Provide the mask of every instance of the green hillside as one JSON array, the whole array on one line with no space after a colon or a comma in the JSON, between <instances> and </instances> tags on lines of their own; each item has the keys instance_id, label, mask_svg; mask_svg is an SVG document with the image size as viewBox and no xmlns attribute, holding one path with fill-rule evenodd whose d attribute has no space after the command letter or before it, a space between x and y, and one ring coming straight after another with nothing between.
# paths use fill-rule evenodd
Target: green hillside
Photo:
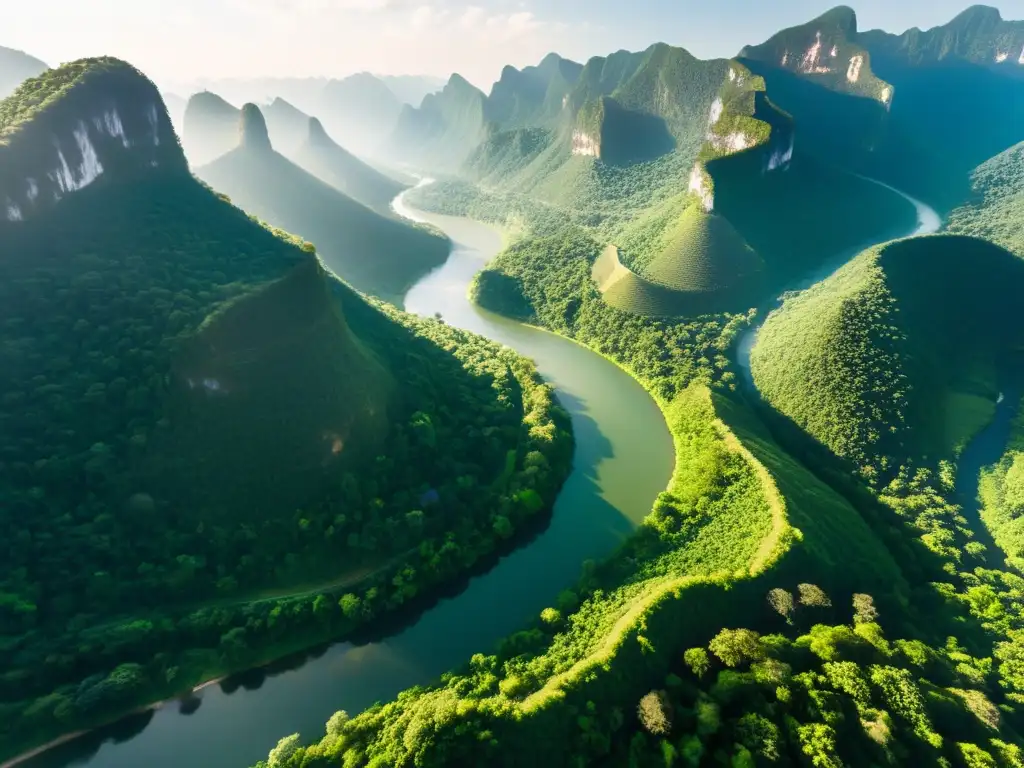
<instances>
[{"instance_id":1,"label":"green hillside","mask_svg":"<svg viewBox=\"0 0 1024 768\"><path fill-rule=\"evenodd\" d=\"M366 164L333 141L316 118L308 118L306 126L305 137L293 156L296 163L310 173L323 180L357 202L380 213L389 214L391 201L406 187Z\"/></svg>"},{"instance_id":2,"label":"green hillside","mask_svg":"<svg viewBox=\"0 0 1024 768\"><path fill-rule=\"evenodd\" d=\"M122 61L98 58L52 69L0 104L0 198L23 193L25 162L64 157L59 195L17 200L19 216L0 219L0 422L4 425L0 454L0 637L6 661L0 680L0 760L74 730L92 727L215 678L346 634L458 575L552 503L572 459L567 419L529 361L484 339L367 299L330 275L309 244L261 224L191 177L154 85ZM259 112L248 104L241 152L272 153ZM80 156L65 147L64 136L73 134ZM47 178L44 164L28 178Z\"/></svg>"},{"instance_id":3,"label":"green hillside","mask_svg":"<svg viewBox=\"0 0 1024 768\"><path fill-rule=\"evenodd\" d=\"M951 457L990 417L997 392L997 367L1023 340L1024 329L1015 321L1017 296L1024 285L1024 263L998 247L981 240L956 236L938 236L898 241L864 252L832 277L787 301L767 319L751 358L753 377L764 398L821 442L874 477L882 479L911 459Z\"/></svg>"},{"instance_id":4,"label":"green hillside","mask_svg":"<svg viewBox=\"0 0 1024 768\"><path fill-rule=\"evenodd\" d=\"M260 108L266 122L269 134L274 145L283 154L291 156L301 147L307 136L310 116L283 99L278 97L269 104Z\"/></svg>"},{"instance_id":5,"label":"green hillside","mask_svg":"<svg viewBox=\"0 0 1024 768\"><path fill-rule=\"evenodd\" d=\"M489 118L504 129L513 129L518 127L551 125L559 120L565 106L564 102L583 69L582 65L551 53L536 66L526 67L520 70L507 65L502 71L499 80L495 82L487 99Z\"/></svg>"},{"instance_id":6,"label":"green hillside","mask_svg":"<svg viewBox=\"0 0 1024 768\"><path fill-rule=\"evenodd\" d=\"M699 205L691 205L682 214L679 219L663 236L661 250L639 269L643 275L652 281L678 290L707 293L724 292L750 281L756 282L764 264L725 218L704 211ZM753 297L755 291L747 293Z\"/></svg>"},{"instance_id":7,"label":"green hillside","mask_svg":"<svg viewBox=\"0 0 1024 768\"><path fill-rule=\"evenodd\" d=\"M447 259L449 245L446 239L430 231L381 216L310 174L272 149L264 120L258 108L247 104L243 110L243 145L210 165L197 169L196 174L218 191L226 194L243 209L316 244L327 266L357 288L398 303L412 283Z\"/></svg>"},{"instance_id":8,"label":"green hillside","mask_svg":"<svg viewBox=\"0 0 1024 768\"><path fill-rule=\"evenodd\" d=\"M49 68L44 62L21 51L0 46L0 99L3 99L15 91L18 86L25 80L39 75Z\"/></svg>"},{"instance_id":9,"label":"green hillside","mask_svg":"<svg viewBox=\"0 0 1024 768\"><path fill-rule=\"evenodd\" d=\"M183 121L182 145L191 165L195 168L210 162L236 148L239 143L239 122L240 110L212 92L204 91L190 97L185 110Z\"/></svg>"},{"instance_id":10,"label":"green hillside","mask_svg":"<svg viewBox=\"0 0 1024 768\"><path fill-rule=\"evenodd\" d=\"M979 166L972 174L972 196L968 202L951 212L948 222L949 232L979 237L997 244L1024 258L1024 142L1003 152Z\"/></svg>"}]
</instances>

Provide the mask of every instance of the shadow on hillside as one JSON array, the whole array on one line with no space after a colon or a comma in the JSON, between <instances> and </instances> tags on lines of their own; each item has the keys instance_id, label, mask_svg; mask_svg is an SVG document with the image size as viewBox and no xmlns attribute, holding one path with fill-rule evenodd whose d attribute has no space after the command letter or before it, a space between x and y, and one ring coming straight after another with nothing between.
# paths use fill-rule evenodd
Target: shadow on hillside
<instances>
[{"instance_id":1,"label":"shadow on hillside","mask_svg":"<svg viewBox=\"0 0 1024 768\"><path fill-rule=\"evenodd\" d=\"M778 446L849 502L861 516L899 565L912 591L909 605L891 595L874 595L881 608L882 622L888 630L899 624L898 634L905 637L921 637L931 644L943 645L948 636L955 636L970 649L981 656L991 656L992 641L980 624L962 604L943 599L931 584L951 582L952 578L943 568L945 561L918 541L922 531L913 525L912 519L902 517L889 507L881 503L860 479L858 467L838 456L785 415L763 401L749 397L744 398L768 430Z\"/></svg>"}]
</instances>

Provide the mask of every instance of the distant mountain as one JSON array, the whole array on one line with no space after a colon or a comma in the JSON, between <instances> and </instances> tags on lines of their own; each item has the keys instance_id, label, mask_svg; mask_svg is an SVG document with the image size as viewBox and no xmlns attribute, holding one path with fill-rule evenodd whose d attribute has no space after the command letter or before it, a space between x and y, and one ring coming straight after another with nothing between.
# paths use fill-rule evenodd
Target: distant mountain
<instances>
[{"instance_id":1,"label":"distant mountain","mask_svg":"<svg viewBox=\"0 0 1024 768\"><path fill-rule=\"evenodd\" d=\"M539 65L527 67L521 70L508 65L503 69L500 78L493 86L488 99L489 118L504 128L550 124L559 118L565 106L566 98L582 72L583 66L552 53L545 57Z\"/></svg>"},{"instance_id":2,"label":"distant mountain","mask_svg":"<svg viewBox=\"0 0 1024 768\"><path fill-rule=\"evenodd\" d=\"M239 110L216 94L207 91L193 95L188 101L183 120L182 144L191 165L195 167L208 163L237 147L239 142Z\"/></svg>"},{"instance_id":3,"label":"distant mountain","mask_svg":"<svg viewBox=\"0 0 1024 768\"><path fill-rule=\"evenodd\" d=\"M441 89L445 83L444 79L423 75L382 75L378 78L387 86L402 103L417 107L421 104L424 97Z\"/></svg>"},{"instance_id":4,"label":"distant mountain","mask_svg":"<svg viewBox=\"0 0 1024 768\"><path fill-rule=\"evenodd\" d=\"M197 175L217 190L226 194L243 209L316 244L327 265L357 288L397 302L411 284L447 258L449 242L435 234L377 214L296 165L272 148L265 120L257 106L249 104L243 108L241 118L242 145L210 164L196 169Z\"/></svg>"},{"instance_id":5,"label":"distant mountain","mask_svg":"<svg viewBox=\"0 0 1024 768\"><path fill-rule=\"evenodd\" d=\"M796 119L800 148L820 159L884 180L947 211L969 194L968 172L987 159L1024 139L1024 128L1018 118L1024 111L1024 22L1004 22L996 9L975 5L947 24L927 31L912 29L898 36L879 31L859 32L853 9L838 7L809 23L780 32L764 44L743 49L740 60L766 79L771 99Z\"/></svg>"},{"instance_id":6,"label":"distant mountain","mask_svg":"<svg viewBox=\"0 0 1024 768\"><path fill-rule=\"evenodd\" d=\"M48 68L47 64L21 51L0 46L0 99L6 98L26 79L38 76Z\"/></svg>"},{"instance_id":7,"label":"distant mountain","mask_svg":"<svg viewBox=\"0 0 1024 768\"><path fill-rule=\"evenodd\" d=\"M486 95L459 75L455 73L439 93L428 95L418 110L407 105L402 110L388 145L388 155L399 160L435 169L457 169L470 153L486 136L488 129Z\"/></svg>"},{"instance_id":8,"label":"distant mountain","mask_svg":"<svg viewBox=\"0 0 1024 768\"><path fill-rule=\"evenodd\" d=\"M184 117L187 106L187 100L176 94L164 91L161 94L170 119L174 127L176 132L179 136L183 133L184 127Z\"/></svg>"},{"instance_id":9,"label":"distant mountain","mask_svg":"<svg viewBox=\"0 0 1024 768\"><path fill-rule=\"evenodd\" d=\"M329 137L318 119L309 118L306 135L294 156L295 162L306 170L358 202L385 215L390 214L390 203L406 186L384 175L357 158L335 142Z\"/></svg>"},{"instance_id":10,"label":"distant mountain","mask_svg":"<svg viewBox=\"0 0 1024 768\"><path fill-rule=\"evenodd\" d=\"M282 98L276 98L268 105L261 107L272 142L282 153L290 155L302 145L307 135L310 116L300 110Z\"/></svg>"},{"instance_id":11,"label":"distant mountain","mask_svg":"<svg viewBox=\"0 0 1024 768\"><path fill-rule=\"evenodd\" d=\"M338 80L331 80L326 83L320 95L316 114L333 136L352 151L363 154L370 154L379 149L393 129L403 108L403 103L382 80L368 73L360 73Z\"/></svg>"}]
</instances>

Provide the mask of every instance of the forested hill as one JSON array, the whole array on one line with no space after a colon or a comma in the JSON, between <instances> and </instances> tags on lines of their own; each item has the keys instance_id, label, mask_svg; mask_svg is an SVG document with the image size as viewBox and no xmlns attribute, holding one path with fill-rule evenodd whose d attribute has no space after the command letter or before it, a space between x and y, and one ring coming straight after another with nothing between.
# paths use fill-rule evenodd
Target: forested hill
<instances>
[{"instance_id":1,"label":"forested hill","mask_svg":"<svg viewBox=\"0 0 1024 768\"><path fill-rule=\"evenodd\" d=\"M0 99L6 98L25 80L39 75L49 67L44 62L21 51L0 46Z\"/></svg>"},{"instance_id":2,"label":"forested hill","mask_svg":"<svg viewBox=\"0 0 1024 768\"><path fill-rule=\"evenodd\" d=\"M527 360L480 338L366 299L327 272L311 245L258 222L192 177L154 85L130 66L112 58L67 64L27 83L0 106L0 192L8 215L0 220L0 411L0 639L6 658L0 681L0 760L70 731L90 727L208 680L341 636L461 573L550 506L569 468L572 451L565 415ZM272 152L260 112L250 105L242 112L258 129L244 132L241 152Z\"/></svg>"},{"instance_id":3,"label":"forested hill","mask_svg":"<svg viewBox=\"0 0 1024 768\"><path fill-rule=\"evenodd\" d=\"M247 211L315 243L328 266L357 288L397 303L413 283L447 258L450 242L436 232L378 214L309 173L273 149L265 120L258 107L248 103L242 110L239 128L240 146L210 164L195 170L198 176Z\"/></svg>"}]
</instances>

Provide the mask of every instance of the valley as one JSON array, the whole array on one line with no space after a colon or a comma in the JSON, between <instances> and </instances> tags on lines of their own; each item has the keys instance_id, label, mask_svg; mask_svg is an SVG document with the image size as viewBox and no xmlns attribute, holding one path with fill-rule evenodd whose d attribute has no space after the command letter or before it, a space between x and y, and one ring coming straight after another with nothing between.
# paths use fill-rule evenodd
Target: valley
<instances>
[{"instance_id":1,"label":"valley","mask_svg":"<svg viewBox=\"0 0 1024 768\"><path fill-rule=\"evenodd\" d=\"M204 765L267 768L626 766L630 768L1024 768L1024 322L1024 197L1021 192L1024 23L976 5L929 29L863 30L856 10L841 5L783 31L751 6L761 40L742 40L736 56L706 59L666 41L575 61L553 52L522 68L504 63L489 90L469 68L448 75L205 76L164 89L121 58L81 59L52 68L21 50L0 48L0 645L0 762L49 768ZM287 25L342 18L368 26L403 12L373 6L296 8ZM503 16L418 11L410 16L423 29L487 29ZM444 52L461 61L505 55L456 42ZM261 63L299 44L285 35ZM381 53L340 46L340 60ZM689 9L705 26L718 9ZM505 20L530 26L527 9Z\"/></svg>"}]
</instances>

